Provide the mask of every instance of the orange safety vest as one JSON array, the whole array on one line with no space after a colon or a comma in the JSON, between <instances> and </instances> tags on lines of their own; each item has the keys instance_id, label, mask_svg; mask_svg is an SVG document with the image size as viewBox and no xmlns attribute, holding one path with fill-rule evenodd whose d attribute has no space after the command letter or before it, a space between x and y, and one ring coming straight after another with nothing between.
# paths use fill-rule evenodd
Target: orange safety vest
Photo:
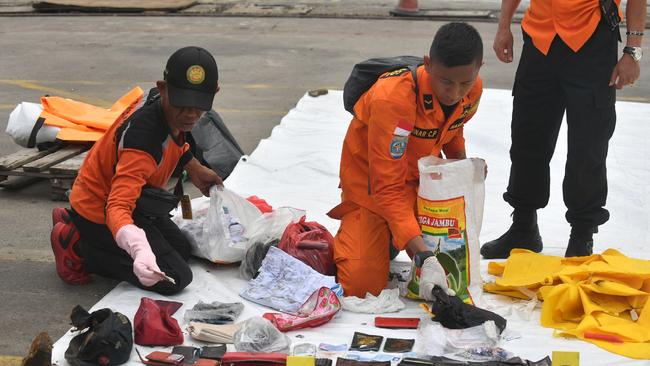
<instances>
[{"instance_id":1,"label":"orange safety vest","mask_svg":"<svg viewBox=\"0 0 650 366\"><path fill-rule=\"evenodd\" d=\"M455 109L447 119L433 91L429 75L421 65L417 71L419 94L416 99L411 73L408 68L384 74L357 102L354 109L355 115L348 129L343 146L340 169L340 179L342 191L342 203L328 214L334 218L340 218L357 204L376 213L387 221L396 246L400 249L413 237L421 234L414 210L419 182L418 159L430 155L440 155L441 151L451 155L464 150L463 126L476 112L482 91L482 80L478 77L472 89L458 104Z\"/></svg>"},{"instance_id":2,"label":"orange safety vest","mask_svg":"<svg viewBox=\"0 0 650 366\"><path fill-rule=\"evenodd\" d=\"M574 52L578 51L592 35L601 19L601 13L598 0L531 0L522 22L522 28L530 36L535 47L545 55L547 55L554 37L558 35ZM620 0L615 0L619 8L619 13L622 17L620 7Z\"/></svg>"},{"instance_id":3,"label":"orange safety vest","mask_svg":"<svg viewBox=\"0 0 650 366\"><path fill-rule=\"evenodd\" d=\"M136 87L118 99L109 109L102 108L74 100L57 97L41 97L41 103L44 109L39 117L44 119L46 125L62 128L57 135L57 139L68 141L97 141L115 122L124 120L130 116L142 100L143 89Z\"/></svg>"}]
</instances>

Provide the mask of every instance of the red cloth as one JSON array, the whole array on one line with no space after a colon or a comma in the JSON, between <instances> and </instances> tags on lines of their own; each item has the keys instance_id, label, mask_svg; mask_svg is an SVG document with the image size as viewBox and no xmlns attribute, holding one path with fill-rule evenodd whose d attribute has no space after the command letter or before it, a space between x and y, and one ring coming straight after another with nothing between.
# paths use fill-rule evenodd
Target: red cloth
<instances>
[{"instance_id":1,"label":"red cloth","mask_svg":"<svg viewBox=\"0 0 650 366\"><path fill-rule=\"evenodd\" d=\"M171 316L183 305L179 302L159 300L143 297L134 318L134 339L136 344L147 346L170 346L183 344L183 335L177 320Z\"/></svg>"},{"instance_id":2,"label":"red cloth","mask_svg":"<svg viewBox=\"0 0 650 366\"><path fill-rule=\"evenodd\" d=\"M273 211L273 210L272 206L267 203L264 199L260 198L255 195L254 195L247 198L246 199L251 203L257 207L262 213L269 213Z\"/></svg>"}]
</instances>

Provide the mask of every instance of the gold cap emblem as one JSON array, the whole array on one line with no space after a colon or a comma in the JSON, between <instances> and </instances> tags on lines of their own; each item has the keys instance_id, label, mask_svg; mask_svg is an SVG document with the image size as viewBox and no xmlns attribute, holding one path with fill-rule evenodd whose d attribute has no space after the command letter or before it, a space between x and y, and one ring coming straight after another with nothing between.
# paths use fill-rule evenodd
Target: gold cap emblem
<instances>
[{"instance_id":1,"label":"gold cap emblem","mask_svg":"<svg viewBox=\"0 0 650 366\"><path fill-rule=\"evenodd\" d=\"M205 77L205 73L204 68L198 65L193 65L188 68L186 73L186 77L189 82L193 84L200 84L204 81Z\"/></svg>"}]
</instances>

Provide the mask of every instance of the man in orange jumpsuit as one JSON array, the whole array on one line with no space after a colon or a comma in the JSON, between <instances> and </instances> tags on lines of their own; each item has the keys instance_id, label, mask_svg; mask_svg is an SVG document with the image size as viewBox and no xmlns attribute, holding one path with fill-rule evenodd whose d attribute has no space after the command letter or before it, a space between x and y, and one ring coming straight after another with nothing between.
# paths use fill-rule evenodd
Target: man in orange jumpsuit
<instances>
[{"instance_id":1,"label":"man in orange jumpsuit","mask_svg":"<svg viewBox=\"0 0 650 366\"><path fill-rule=\"evenodd\" d=\"M59 208L53 211L53 227L51 241L58 275L69 284L82 284L88 282L92 273L125 281L141 288L167 295L178 293L192 281L192 272L187 262L190 256L190 244L166 212L154 213L150 210L141 210L138 201L145 186L159 189L166 185L176 167L180 165L188 172L193 183L206 195L211 185L222 184L220 177L210 169L203 166L193 157L185 140L185 132L191 131L203 112L211 109L214 96L218 90L218 72L216 62L209 52L199 47L186 47L178 50L168 60L163 79L157 82L157 89L152 89L145 104L124 121L113 124L101 139L95 143L85 160L75 181L70 198L71 210Z\"/></svg>"},{"instance_id":2,"label":"man in orange jumpsuit","mask_svg":"<svg viewBox=\"0 0 650 366\"><path fill-rule=\"evenodd\" d=\"M346 296L365 296L367 292L377 295L387 284L389 269L389 247L391 243L398 250L408 249L411 254L427 251L415 214L415 207L419 178L417 160L423 156L444 154L449 159L466 159L463 125L475 114L482 91L482 82L478 75L482 62L483 51L481 38L476 29L466 23L450 23L440 28L434 38L428 56L424 56L424 65L417 69L418 94L416 99L414 80L408 68L385 73L375 83L355 104L354 114L343 144L340 171L342 203L330 211L329 216L341 220L340 228L335 238L334 257L337 267L337 276Z\"/></svg>"},{"instance_id":3,"label":"man in orange jumpsuit","mask_svg":"<svg viewBox=\"0 0 650 366\"><path fill-rule=\"evenodd\" d=\"M565 253L566 257L591 255L593 251L593 235L609 218L609 212L604 208L607 196L606 161L609 141L613 134L616 122L616 90L632 84L639 76L639 62L642 56L641 41L645 29L646 0L629 0L626 5L627 25L627 41L621 57L617 57L620 34L618 25L620 0L532 0L522 22L523 47L513 86L512 143L510 151L511 165L509 183L503 198L514 208L511 228L500 237L483 245L480 252L485 259L507 258L513 248L523 248L538 252L544 249L537 222L536 210L547 206L550 193L550 161L553 155L563 117L566 112L568 148L563 185L563 198L567 208L566 219L572 227ZM521 0L503 0L500 23L494 42L495 55L503 62L513 62L513 37L510 27L513 14Z\"/></svg>"}]
</instances>

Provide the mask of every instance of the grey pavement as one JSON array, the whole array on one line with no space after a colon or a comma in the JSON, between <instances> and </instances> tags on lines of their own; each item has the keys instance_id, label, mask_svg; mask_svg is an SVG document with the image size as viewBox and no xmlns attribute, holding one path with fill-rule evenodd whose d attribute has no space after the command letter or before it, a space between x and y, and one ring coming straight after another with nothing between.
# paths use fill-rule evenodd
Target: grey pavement
<instances>
[{"instance_id":1,"label":"grey pavement","mask_svg":"<svg viewBox=\"0 0 650 366\"><path fill-rule=\"evenodd\" d=\"M213 103L247 153L251 152L307 90L317 88L341 89L353 64L365 58L390 55L427 53L434 32L442 22L395 19L335 19L251 17L77 16L0 17L0 130L4 131L10 110L21 101L37 102L43 94L60 95L107 106L136 84L145 88L161 77L166 58L177 48L188 45L199 45L211 50L219 63L222 89ZM1 355L24 356L32 338L44 329L56 340L69 328L69 312L75 304L91 306L115 285L114 281L98 278L90 285L76 287L63 284L56 275L49 242L51 225L50 210L62 204L50 201L48 184L42 183L17 191L0 191L0 365L5 366ZM506 65L497 61L491 52L495 23L476 22L485 44L485 63L481 73L486 88L510 89L517 63ZM618 94L620 99L646 101L650 93L650 57L642 60L642 78L635 88L629 88ZM20 149L6 134L0 133L0 157ZM518 25L512 25L513 33L519 34ZM516 49L522 46L518 35ZM503 128L508 128L509 121L503 121Z\"/></svg>"}]
</instances>

